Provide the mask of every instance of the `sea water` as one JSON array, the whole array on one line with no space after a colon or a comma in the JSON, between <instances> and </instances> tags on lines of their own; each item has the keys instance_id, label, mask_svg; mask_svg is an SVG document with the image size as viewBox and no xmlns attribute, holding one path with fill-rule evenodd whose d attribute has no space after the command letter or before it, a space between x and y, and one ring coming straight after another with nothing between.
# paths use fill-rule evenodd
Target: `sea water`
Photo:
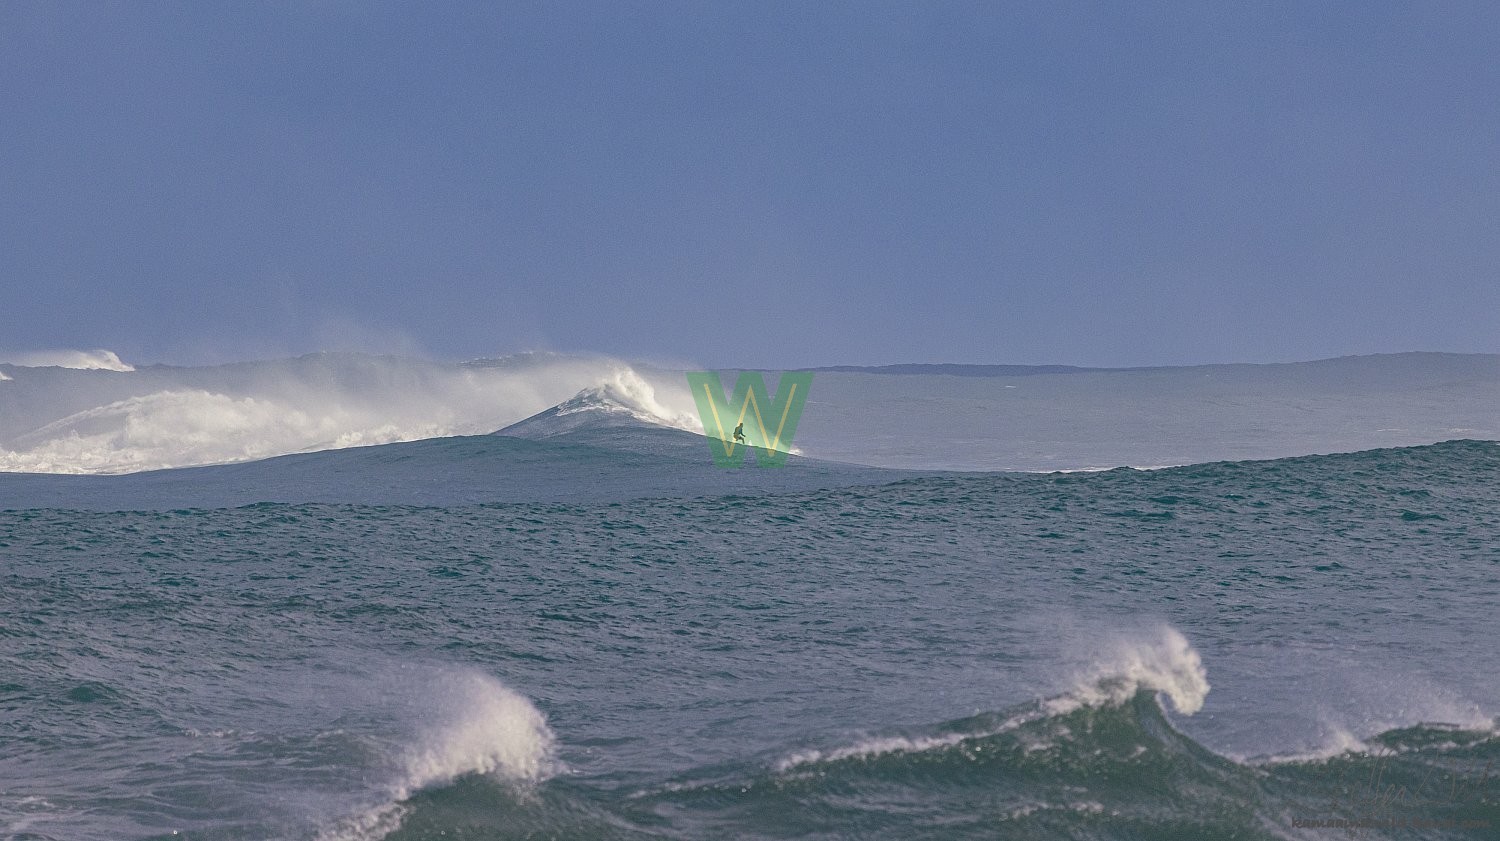
<instances>
[{"instance_id":1,"label":"sea water","mask_svg":"<svg viewBox=\"0 0 1500 841\"><path fill-rule=\"evenodd\" d=\"M1500 446L1463 441L1350 454L1080 474L897 476L839 487L561 501L426 505L272 504L166 510L77 511L57 502L0 512L0 837L15 839L996 839L1500 838L1500 742L1494 731L1500 672Z\"/></svg>"}]
</instances>

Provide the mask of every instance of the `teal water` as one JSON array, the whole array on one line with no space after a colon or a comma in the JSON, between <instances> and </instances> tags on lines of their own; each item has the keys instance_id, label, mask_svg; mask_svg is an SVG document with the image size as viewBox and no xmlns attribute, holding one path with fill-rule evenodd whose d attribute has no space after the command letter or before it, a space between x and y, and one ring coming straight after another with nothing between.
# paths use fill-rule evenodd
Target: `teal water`
<instances>
[{"instance_id":1,"label":"teal water","mask_svg":"<svg viewBox=\"0 0 1500 841\"><path fill-rule=\"evenodd\" d=\"M1493 731L1500 676L1500 446L1455 442L1344 455L1089 474L945 476L842 488L574 503L409 506L266 504L208 510L86 512L21 506L0 514L0 837L19 839L542 838L1236 839L1500 837L1500 742Z\"/></svg>"}]
</instances>

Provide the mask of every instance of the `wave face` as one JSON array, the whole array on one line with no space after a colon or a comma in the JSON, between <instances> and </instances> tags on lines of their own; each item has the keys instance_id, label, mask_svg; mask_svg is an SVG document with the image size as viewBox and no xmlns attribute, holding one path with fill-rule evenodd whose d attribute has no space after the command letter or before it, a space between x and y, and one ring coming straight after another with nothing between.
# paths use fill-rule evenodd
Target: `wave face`
<instances>
[{"instance_id":1,"label":"wave face","mask_svg":"<svg viewBox=\"0 0 1500 841\"><path fill-rule=\"evenodd\" d=\"M0 405L0 471L54 473L120 473L261 459L290 453L487 433L590 389L606 389L641 422L692 430L691 400L679 378L640 372L617 360L539 355L456 364L350 354L321 354L294 359L203 368L177 368L77 363L70 367L11 367Z\"/></svg>"},{"instance_id":2,"label":"wave face","mask_svg":"<svg viewBox=\"0 0 1500 841\"><path fill-rule=\"evenodd\" d=\"M276 504L93 513L48 507L0 512L0 837L65 841L184 837L224 839L934 839L1406 839L1490 841L1500 828L1499 639L1500 446L1485 441L1348 454L1109 473L928 476L839 488L477 505ZM411 454L381 462L396 477L416 476ZM483 440L540 453L547 443L486 436ZM575 447L566 451L598 472L616 468Z\"/></svg>"}]
</instances>

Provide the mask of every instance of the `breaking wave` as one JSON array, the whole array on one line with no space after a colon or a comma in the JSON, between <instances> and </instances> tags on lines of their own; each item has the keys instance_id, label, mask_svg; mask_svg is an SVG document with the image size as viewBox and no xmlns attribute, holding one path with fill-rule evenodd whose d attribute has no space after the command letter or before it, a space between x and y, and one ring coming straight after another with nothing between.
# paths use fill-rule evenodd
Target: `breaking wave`
<instances>
[{"instance_id":1,"label":"breaking wave","mask_svg":"<svg viewBox=\"0 0 1500 841\"><path fill-rule=\"evenodd\" d=\"M1163 700L1184 715L1200 711L1209 689L1200 656L1179 632L1164 627L1157 635L1119 644L1064 695L924 728L857 739L845 746L794 752L757 771L722 769L635 793L630 810L643 817L671 813L675 830L693 837L729 837L753 825L755 838L852 837L890 839L1121 839L1154 838L1237 839L1333 838L1357 827L1365 838L1405 838L1418 829L1424 838L1490 838L1500 826L1500 787L1492 771L1500 756L1500 737L1493 726L1422 724L1391 730L1320 756L1247 762L1219 755L1179 730L1167 716Z\"/></svg>"},{"instance_id":2,"label":"breaking wave","mask_svg":"<svg viewBox=\"0 0 1500 841\"><path fill-rule=\"evenodd\" d=\"M691 400L674 376L641 371L614 359L532 355L458 365L349 354L320 354L296 359L203 368L115 368L121 375L103 379L56 368L13 368L7 388L8 406L0 414L0 471L54 473L119 473L260 459L283 454L491 432L582 393L597 392L641 421L692 430Z\"/></svg>"},{"instance_id":3,"label":"breaking wave","mask_svg":"<svg viewBox=\"0 0 1500 841\"><path fill-rule=\"evenodd\" d=\"M136 370L133 366L123 361L115 352L103 349L88 350L55 350L37 351L9 355L0 362L23 367L56 367L83 370L100 370L120 372L130 372ZM4 374L0 372L0 379L8 379Z\"/></svg>"},{"instance_id":4,"label":"breaking wave","mask_svg":"<svg viewBox=\"0 0 1500 841\"><path fill-rule=\"evenodd\" d=\"M604 786L565 776L553 778L544 770L551 737L520 706L501 716L481 712L479 720L503 721L504 739L458 737L456 744L507 745L502 752L454 750L440 737L430 760L418 761L396 799L325 838L400 839L459 837L510 839L545 837L613 839L745 838L988 839L1236 839L1337 838L1357 827L1364 838L1446 838L1487 839L1500 824L1500 788L1491 771L1500 756L1500 740L1494 729L1423 724L1392 730L1321 757L1248 761L1225 758L1176 728L1162 703L1185 713L1201 708L1208 686L1200 657L1177 631L1167 628L1101 655L1090 680L1059 696L931 726L853 740L845 745L708 768L643 788Z\"/></svg>"},{"instance_id":5,"label":"breaking wave","mask_svg":"<svg viewBox=\"0 0 1500 841\"><path fill-rule=\"evenodd\" d=\"M1101 658L1077 680L1076 688L1063 695L1043 701L1011 717L995 722L992 729L978 733L960 729L935 734L878 736L845 747L796 753L775 763L779 771L789 771L805 765L871 757L893 753L914 753L950 747L980 735L996 736L1042 718L1061 716L1084 707L1117 706L1141 694L1166 696L1177 711L1189 716L1200 710L1210 688L1199 654L1179 631L1165 625L1150 636L1119 640L1109 654Z\"/></svg>"},{"instance_id":6,"label":"breaking wave","mask_svg":"<svg viewBox=\"0 0 1500 841\"><path fill-rule=\"evenodd\" d=\"M548 779L561 768L555 760L555 739L542 714L528 699L485 674L467 673L438 680L441 697L432 699L434 707L423 712L440 722L422 729L414 744L405 748L398 760L399 770L384 792L380 801L322 831L318 841L358 841L381 838L399 829L410 810L409 800L426 789L447 786L467 777L483 777L508 786L530 786Z\"/></svg>"}]
</instances>

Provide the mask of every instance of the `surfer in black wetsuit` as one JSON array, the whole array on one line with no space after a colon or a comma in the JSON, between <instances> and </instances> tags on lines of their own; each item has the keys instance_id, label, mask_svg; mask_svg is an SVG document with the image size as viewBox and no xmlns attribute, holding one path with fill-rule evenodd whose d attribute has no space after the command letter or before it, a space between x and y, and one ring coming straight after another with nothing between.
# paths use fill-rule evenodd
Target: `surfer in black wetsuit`
<instances>
[{"instance_id":1,"label":"surfer in black wetsuit","mask_svg":"<svg viewBox=\"0 0 1500 841\"><path fill-rule=\"evenodd\" d=\"M743 422L740 422L734 430L733 435L735 442L740 443L745 443L746 441L743 431Z\"/></svg>"}]
</instances>

